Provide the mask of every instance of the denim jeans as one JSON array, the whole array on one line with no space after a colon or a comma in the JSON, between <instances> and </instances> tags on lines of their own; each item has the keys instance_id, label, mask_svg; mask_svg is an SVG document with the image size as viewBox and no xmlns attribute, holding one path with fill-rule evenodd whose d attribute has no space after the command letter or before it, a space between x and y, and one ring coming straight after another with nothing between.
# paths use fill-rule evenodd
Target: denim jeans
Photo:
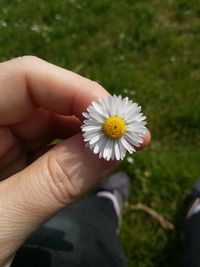
<instances>
[{"instance_id":1,"label":"denim jeans","mask_svg":"<svg viewBox=\"0 0 200 267\"><path fill-rule=\"evenodd\" d=\"M184 230L184 242L183 265L181 266L186 267L200 267L200 212L198 212L190 217L190 218L186 220Z\"/></svg>"},{"instance_id":2,"label":"denim jeans","mask_svg":"<svg viewBox=\"0 0 200 267\"><path fill-rule=\"evenodd\" d=\"M16 267L79 267L125 267L127 266L124 254L116 233L118 221L111 200L93 195L91 197L78 203L72 205L61 212L49 221L31 236L23 246L19 249L11 266Z\"/></svg>"}]
</instances>

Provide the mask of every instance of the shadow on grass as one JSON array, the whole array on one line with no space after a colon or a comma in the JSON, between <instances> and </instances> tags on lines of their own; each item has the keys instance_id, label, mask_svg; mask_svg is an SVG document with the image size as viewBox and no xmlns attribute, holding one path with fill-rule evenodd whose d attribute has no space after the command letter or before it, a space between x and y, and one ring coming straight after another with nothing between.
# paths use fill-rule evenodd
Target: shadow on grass
<instances>
[{"instance_id":1,"label":"shadow on grass","mask_svg":"<svg viewBox=\"0 0 200 267\"><path fill-rule=\"evenodd\" d=\"M168 240L162 252L161 251L162 255L157 255L157 259L155 262L155 267L174 267L181 266L183 255L182 257L183 249L182 237L183 231L183 226L186 212L185 205L182 201L177 207L176 214L175 212L173 223L174 221L174 226L175 230L168 233Z\"/></svg>"}]
</instances>

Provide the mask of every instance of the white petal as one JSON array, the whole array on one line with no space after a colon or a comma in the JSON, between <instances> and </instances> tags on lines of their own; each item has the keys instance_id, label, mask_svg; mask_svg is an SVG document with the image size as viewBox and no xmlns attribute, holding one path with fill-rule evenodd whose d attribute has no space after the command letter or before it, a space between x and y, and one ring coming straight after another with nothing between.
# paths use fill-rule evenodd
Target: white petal
<instances>
[{"instance_id":1,"label":"white petal","mask_svg":"<svg viewBox=\"0 0 200 267\"><path fill-rule=\"evenodd\" d=\"M144 114L140 113L134 117L127 119L126 118L126 123L129 124L136 122L141 122L145 120L146 118L147 117L142 115ZM146 126L146 121L145 124Z\"/></svg>"},{"instance_id":2,"label":"white petal","mask_svg":"<svg viewBox=\"0 0 200 267\"><path fill-rule=\"evenodd\" d=\"M107 158L107 160L110 160L111 159L114 148L114 140L111 140L110 146L111 144L111 149L109 154Z\"/></svg>"},{"instance_id":3,"label":"white petal","mask_svg":"<svg viewBox=\"0 0 200 267\"><path fill-rule=\"evenodd\" d=\"M144 126L138 127L139 126L135 127L128 125L126 129L126 133L127 132L132 135L136 136L134 137L138 136L142 136L143 137L145 133L147 130L148 129Z\"/></svg>"},{"instance_id":4,"label":"white petal","mask_svg":"<svg viewBox=\"0 0 200 267\"><path fill-rule=\"evenodd\" d=\"M136 113L137 114L138 113L137 110L138 104L136 103L130 103L130 100L127 104L127 107L125 111L124 110L123 118L126 118L127 114L130 114L131 112L132 115Z\"/></svg>"},{"instance_id":5,"label":"white petal","mask_svg":"<svg viewBox=\"0 0 200 267\"><path fill-rule=\"evenodd\" d=\"M146 119L146 117L143 113L139 113L136 117L135 119L139 122L140 122Z\"/></svg>"},{"instance_id":6,"label":"white petal","mask_svg":"<svg viewBox=\"0 0 200 267\"><path fill-rule=\"evenodd\" d=\"M94 111L95 110L91 110L90 112L91 118L92 118L100 122L104 122L105 121L105 117L99 113Z\"/></svg>"},{"instance_id":7,"label":"white petal","mask_svg":"<svg viewBox=\"0 0 200 267\"><path fill-rule=\"evenodd\" d=\"M130 110L123 115L125 120L127 121L134 118L140 113L141 109L141 107L137 107L137 108L132 107Z\"/></svg>"},{"instance_id":8,"label":"white petal","mask_svg":"<svg viewBox=\"0 0 200 267\"><path fill-rule=\"evenodd\" d=\"M122 99L119 112L119 117L122 117L124 113L127 109L128 99L128 97L124 97L126 98Z\"/></svg>"},{"instance_id":9,"label":"white petal","mask_svg":"<svg viewBox=\"0 0 200 267\"><path fill-rule=\"evenodd\" d=\"M126 131L127 130L129 132L136 134L144 133L146 131L146 127L142 125L140 125L136 123L130 125L127 125Z\"/></svg>"},{"instance_id":10,"label":"white petal","mask_svg":"<svg viewBox=\"0 0 200 267\"><path fill-rule=\"evenodd\" d=\"M112 146L112 150L111 159L114 160L115 158L115 151L114 146L115 148L115 142L118 140L113 140Z\"/></svg>"},{"instance_id":11,"label":"white petal","mask_svg":"<svg viewBox=\"0 0 200 267\"><path fill-rule=\"evenodd\" d=\"M101 147L104 143L105 141L106 143L106 139L107 140L105 136L103 136L95 145L95 146L93 150L94 154L98 154L100 151Z\"/></svg>"},{"instance_id":12,"label":"white petal","mask_svg":"<svg viewBox=\"0 0 200 267\"><path fill-rule=\"evenodd\" d=\"M92 131L87 131L83 133L83 137L89 140L91 140L91 138L95 136L97 134L101 134L104 132L101 130L90 130Z\"/></svg>"},{"instance_id":13,"label":"white petal","mask_svg":"<svg viewBox=\"0 0 200 267\"><path fill-rule=\"evenodd\" d=\"M90 125L88 126L84 126L82 129L82 131L87 131L100 130L102 129L102 126L100 125Z\"/></svg>"},{"instance_id":14,"label":"white petal","mask_svg":"<svg viewBox=\"0 0 200 267\"><path fill-rule=\"evenodd\" d=\"M100 105L102 109L102 111L105 117L108 118L110 116L109 109L108 101L108 97L105 97L100 100Z\"/></svg>"},{"instance_id":15,"label":"white petal","mask_svg":"<svg viewBox=\"0 0 200 267\"><path fill-rule=\"evenodd\" d=\"M132 154L132 153L136 151L134 147L129 143L127 142L125 138L122 137L121 140L122 145L127 149L125 150L129 150L127 151Z\"/></svg>"},{"instance_id":16,"label":"white petal","mask_svg":"<svg viewBox=\"0 0 200 267\"><path fill-rule=\"evenodd\" d=\"M143 133L146 129L146 127L142 125L139 125L134 123L126 126L126 129L128 132L132 132L136 134L139 133Z\"/></svg>"},{"instance_id":17,"label":"white petal","mask_svg":"<svg viewBox=\"0 0 200 267\"><path fill-rule=\"evenodd\" d=\"M117 139L114 139L113 142L113 148L111 158L113 160L117 159L115 157L115 144L117 143Z\"/></svg>"},{"instance_id":18,"label":"white petal","mask_svg":"<svg viewBox=\"0 0 200 267\"><path fill-rule=\"evenodd\" d=\"M111 160L110 159L112 152L112 140L108 139L108 140L104 149L103 154L103 158L107 160Z\"/></svg>"},{"instance_id":19,"label":"white petal","mask_svg":"<svg viewBox=\"0 0 200 267\"><path fill-rule=\"evenodd\" d=\"M92 104L97 112L102 115L105 120L106 116L104 110L102 110L101 106L98 104L96 104L98 103L93 101Z\"/></svg>"},{"instance_id":20,"label":"white petal","mask_svg":"<svg viewBox=\"0 0 200 267\"><path fill-rule=\"evenodd\" d=\"M101 146L99 150L99 158L102 158L103 156L104 149L108 141L108 140L105 136L104 142Z\"/></svg>"},{"instance_id":21,"label":"white petal","mask_svg":"<svg viewBox=\"0 0 200 267\"><path fill-rule=\"evenodd\" d=\"M90 141L91 139L101 134L99 132L95 132L91 134L90 132L88 133L83 134L84 140L86 142Z\"/></svg>"},{"instance_id":22,"label":"white petal","mask_svg":"<svg viewBox=\"0 0 200 267\"><path fill-rule=\"evenodd\" d=\"M110 103L109 101L110 107L110 115L112 116L116 116L116 110L115 101L116 97L114 94L114 96L110 98Z\"/></svg>"},{"instance_id":23,"label":"white petal","mask_svg":"<svg viewBox=\"0 0 200 267\"><path fill-rule=\"evenodd\" d=\"M103 125L103 123L98 121L93 118L89 118L89 119L83 121L84 123L84 125Z\"/></svg>"},{"instance_id":24,"label":"white petal","mask_svg":"<svg viewBox=\"0 0 200 267\"><path fill-rule=\"evenodd\" d=\"M85 118L89 118L90 116L88 112L83 112L82 114Z\"/></svg>"},{"instance_id":25,"label":"white petal","mask_svg":"<svg viewBox=\"0 0 200 267\"><path fill-rule=\"evenodd\" d=\"M142 122L134 121L136 122L132 123L132 125L137 126L139 127L144 126L146 125L146 121L140 121Z\"/></svg>"},{"instance_id":26,"label":"white petal","mask_svg":"<svg viewBox=\"0 0 200 267\"><path fill-rule=\"evenodd\" d=\"M104 135L103 133L101 134L97 134L93 136L89 142L90 145L94 144L100 140Z\"/></svg>"},{"instance_id":27,"label":"white petal","mask_svg":"<svg viewBox=\"0 0 200 267\"><path fill-rule=\"evenodd\" d=\"M141 146L139 144L138 136L134 135L135 134L130 134L126 132L124 136L125 139L131 144L136 147L137 147Z\"/></svg>"},{"instance_id":28,"label":"white petal","mask_svg":"<svg viewBox=\"0 0 200 267\"><path fill-rule=\"evenodd\" d=\"M119 144L117 139L114 146L115 154L115 156L117 160L120 160L121 156Z\"/></svg>"},{"instance_id":29,"label":"white petal","mask_svg":"<svg viewBox=\"0 0 200 267\"><path fill-rule=\"evenodd\" d=\"M117 98L116 103L116 116L119 116L120 118L122 106L122 97L120 94Z\"/></svg>"},{"instance_id":30,"label":"white petal","mask_svg":"<svg viewBox=\"0 0 200 267\"><path fill-rule=\"evenodd\" d=\"M126 148L121 144L123 143L119 142L119 146L121 154L120 157L121 160L123 160L126 155Z\"/></svg>"}]
</instances>

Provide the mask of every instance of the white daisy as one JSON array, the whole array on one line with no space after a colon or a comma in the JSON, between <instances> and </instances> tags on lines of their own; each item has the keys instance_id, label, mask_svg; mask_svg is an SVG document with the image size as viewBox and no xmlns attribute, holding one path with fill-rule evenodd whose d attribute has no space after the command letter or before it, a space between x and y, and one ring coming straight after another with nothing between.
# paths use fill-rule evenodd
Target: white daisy
<instances>
[{"instance_id":1,"label":"white daisy","mask_svg":"<svg viewBox=\"0 0 200 267\"><path fill-rule=\"evenodd\" d=\"M133 101L128 99L128 97L122 98L121 94L120 96L113 95L115 96L108 96L101 99L97 102L92 102L92 104L87 108L87 112L83 112L83 116L86 118L83 123L82 128L84 140L86 143L95 154L99 154L99 158L103 158L109 161L110 159L123 160L125 156L127 151L131 154L136 151L135 147L139 147L143 143L143 139L146 129L145 125L146 125L145 117L141 111L141 107L137 103L133 103Z\"/></svg>"}]
</instances>

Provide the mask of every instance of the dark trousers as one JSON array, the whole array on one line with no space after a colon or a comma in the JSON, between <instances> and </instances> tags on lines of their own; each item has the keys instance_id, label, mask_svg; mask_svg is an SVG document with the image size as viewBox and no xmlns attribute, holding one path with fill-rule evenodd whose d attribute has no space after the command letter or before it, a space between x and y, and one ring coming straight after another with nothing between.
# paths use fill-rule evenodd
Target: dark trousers
<instances>
[{"instance_id":1,"label":"dark trousers","mask_svg":"<svg viewBox=\"0 0 200 267\"><path fill-rule=\"evenodd\" d=\"M117 224L117 219L112 202L107 198L93 196L79 203L74 204L60 213L49 221L40 229L32 235L32 236L17 253L13 263L11 267L85 267L123 267L127 266L124 254L119 242L116 234Z\"/></svg>"},{"instance_id":2,"label":"dark trousers","mask_svg":"<svg viewBox=\"0 0 200 267\"><path fill-rule=\"evenodd\" d=\"M196 213L198 214L195 214L185 222L184 237L184 248L183 267L200 267L200 212Z\"/></svg>"}]
</instances>

